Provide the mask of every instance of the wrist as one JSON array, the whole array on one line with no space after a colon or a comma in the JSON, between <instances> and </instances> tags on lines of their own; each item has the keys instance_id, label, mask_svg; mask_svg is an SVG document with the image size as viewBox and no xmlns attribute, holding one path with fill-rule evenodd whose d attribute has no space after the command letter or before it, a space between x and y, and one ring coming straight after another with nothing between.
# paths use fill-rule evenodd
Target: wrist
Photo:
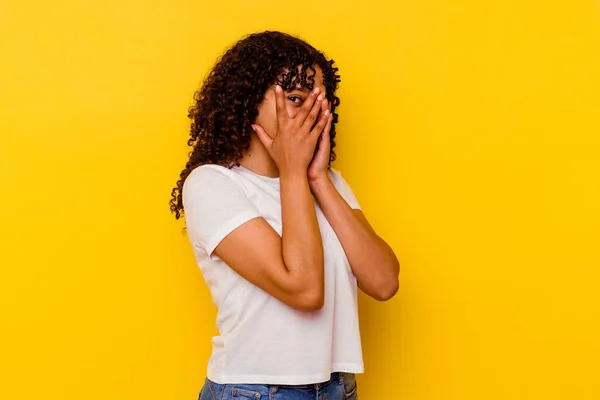
<instances>
[{"instance_id":1,"label":"wrist","mask_svg":"<svg viewBox=\"0 0 600 400\"><path fill-rule=\"evenodd\" d=\"M333 184L327 172L324 172L324 173L309 177L308 180L310 186L312 191L318 190L320 188Z\"/></svg>"},{"instance_id":2,"label":"wrist","mask_svg":"<svg viewBox=\"0 0 600 400\"><path fill-rule=\"evenodd\" d=\"M306 172L301 169L290 169L286 168L284 169L280 169L279 173L281 181L282 180L288 180L292 179L293 180L300 179L307 180Z\"/></svg>"}]
</instances>

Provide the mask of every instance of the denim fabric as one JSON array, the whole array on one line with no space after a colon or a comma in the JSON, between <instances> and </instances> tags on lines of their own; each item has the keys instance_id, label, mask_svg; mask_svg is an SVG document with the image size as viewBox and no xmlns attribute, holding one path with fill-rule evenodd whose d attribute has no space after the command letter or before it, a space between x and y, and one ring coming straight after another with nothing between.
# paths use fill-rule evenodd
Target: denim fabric
<instances>
[{"instance_id":1,"label":"denim fabric","mask_svg":"<svg viewBox=\"0 0 600 400\"><path fill-rule=\"evenodd\" d=\"M322 383L306 385L268 385L246 384L218 384L207 379L199 395L199 400L358 400L355 375L350 373L341 373L337 372L332 374L330 380Z\"/></svg>"}]
</instances>

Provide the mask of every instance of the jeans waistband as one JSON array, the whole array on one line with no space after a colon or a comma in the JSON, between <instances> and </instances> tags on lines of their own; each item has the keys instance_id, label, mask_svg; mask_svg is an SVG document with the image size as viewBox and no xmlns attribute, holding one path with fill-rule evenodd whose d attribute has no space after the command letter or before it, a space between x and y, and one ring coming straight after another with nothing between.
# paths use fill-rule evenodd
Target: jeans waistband
<instances>
[{"instance_id":1,"label":"jeans waistband","mask_svg":"<svg viewBox=\"0 0 600 400\"><path fill-rule=\"evenodd\" d=\"M281 388L285 388L308 389L321 388L330 384L333 382L341 382L343 378L342 373L338 372L331 373L330 379L326 381L313 384L290 385L273 385Z\"/></svg>"}]
</instances>

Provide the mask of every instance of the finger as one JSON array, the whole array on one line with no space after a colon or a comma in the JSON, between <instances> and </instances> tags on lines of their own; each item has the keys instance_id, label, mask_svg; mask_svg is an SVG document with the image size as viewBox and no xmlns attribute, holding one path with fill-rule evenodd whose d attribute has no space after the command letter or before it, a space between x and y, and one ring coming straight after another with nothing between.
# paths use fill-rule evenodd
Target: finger
<instances>
[{"instance_id":1,"label":"finger","mask_svg":"<svg viewBox=\"0 0 600 400\"><path fill-rule=\"evenodd\" d=\"M275 86L276 109L276 114L278 122L284 120L284 118L289 118L289 116L285 107L285 102L282 88L278 85Z\"/></svg>"},{"instance_id":2,"label":"finger","mask_svg":"<svg viewBox=\"0 0 600 400\"><path fill-rule=\"evenodd\" d=\"M302 125L309 114L313 106L319 95L320 89L316 86L311 92L306 100L303 104L299 111L294 118L300 126Z\"/></svg>"},{"instance_id":3,"label":"finger","mask_svg":"<svg viewBox=\"0 0 600 400\"><path fill-rule=\"evenodd\" d=\"M321 153L326 153L328 154L330 150L330 144L329 129L328 129L330 126L331 116L328 120L327 124L324 129L320 136L318 146L318 152Z\"/></svg>"},{"instance_id":4,"label":"finger","mask_svg":"<svg viewBox=\"0 0 600 400\"><path fill-rule=\"evenodd\" d=\"M326 111L325 110L329 109L328 105L328 101L327 98L324 98L322 102L321 101L320 115L324 115L322 114Z\"/></svg>"},{"instance_id":5,"label":"finger","mask_svg":"<svg viewBox=\"0 0 600 400\"><path fill-rule=\"evenodd\" d=\"M326 97L322 102L322 103L321 111L323 112L328 109L330 110L329 103Z\"/></svg>"},{"instance_id":6,"label":"finger","mask_svg":"<svg viewBox=\"0 0 600 400\"><path fill-rule=\"evenodd\" d=\"M323 95L321 93L314 103L312 107L303 124L303 126L306 126L309 131L314 127L315 123L319 118L319 114L321 111L321 104L323 99ZM326 117L325 113L321 113L321 118Z\"/></svg>"},{"instance_id":7,"label":"finger","mask_svg":"<svg viewBox=\"0 0 600 400\"><path fill-rule=\"evenodd\" d=\"M325 110L318 122L314 127L311 132L311 135L319 135L323 132L325 127L327 126L328 122L330 119L330 114L329 110ZM317 111L318 113L318 108Z\"/></svg>"},{"instance_id":8,"label":"finger","mask_svg":"<svg viewBox=\"0 0 600 400\"><path fill-rule=\"evenodd\" d=\"M329 117L326 125L323 131L322 136L327 136L327 141L329 141L329 135L332 124L333 116L330 112L329 114Z\"/></svg>"},{"instance_id":9,"label":"finger","mask_svg":"<svg viewBox=\"0 0 600 400\"><path fill-rule=\"evenodd\" d=\"M253 130L254 130L262 144L263 144L268 151L271 147L273 140L260 125L255 124L251 126Z\"/></svg>"},{"instance_id":10,"label":"finger","mask_svg":"<svg viewBox=\"0 0 600 400\"><path fill-rule=\"evenodd\" d=\"M329 135L332 122L333 118L333 117L330 113L327 123L320 136L319 145L319 149L322 149L324 152L329 153L330 151L330 135Z\"/></svg>"},{"instance_id":11,"label":"finger","mask_svg":"<svg viewBox=\"0 0 600 400\"><path fill-rule=\"evenodd\" d=\"M327 126L326 126L319 138L313 158L312 162L321 165L329 163L330 155L330 138L327 130Z\"/></svg>"}]
</instances>

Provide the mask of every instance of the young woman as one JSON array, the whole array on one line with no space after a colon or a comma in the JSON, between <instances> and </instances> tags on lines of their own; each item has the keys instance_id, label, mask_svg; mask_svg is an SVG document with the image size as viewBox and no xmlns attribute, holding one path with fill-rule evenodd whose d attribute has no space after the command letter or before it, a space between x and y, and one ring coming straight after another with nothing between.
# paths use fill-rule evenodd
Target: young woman
<instances>
[{"instance_id":1,"label":"young woman","mask_svg":"<svg viewBox=\"0 0 600 400\"><path fill-rule=\"evenodd\" d=\"M363 371L357 308L357 287L377 300L389 300L398 290L399 263L392 250L371 228L349 186L337 171L330 169L330 163L334 158L336 112L339 100L335 93L340 79L333 61L302 40L283 33L268 31L251 35L238 42L222 56L197 93L189 114L191 120L190 157L173 192L171 207L177 219L185 213L187 230L198 264L218 309L217 324L219 335L213 338L213 350L200 400L251 399L299 400L318 399L357 399L355 374Z\"/></svg>"}]
</instances>

